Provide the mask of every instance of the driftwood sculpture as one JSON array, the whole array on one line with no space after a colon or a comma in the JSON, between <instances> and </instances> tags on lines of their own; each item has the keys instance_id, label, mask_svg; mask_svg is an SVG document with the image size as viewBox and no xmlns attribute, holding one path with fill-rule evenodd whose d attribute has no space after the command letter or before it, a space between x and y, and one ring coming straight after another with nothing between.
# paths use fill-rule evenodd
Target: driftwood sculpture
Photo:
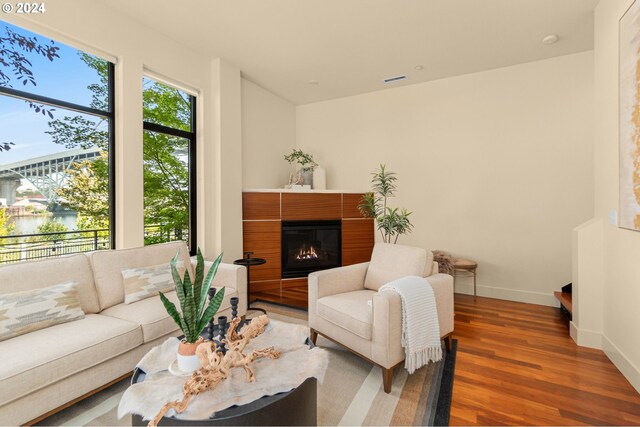
<instances>
[{"instance_id":1,"label":"driftwood sculpture","mask_svg":"<svg viewBox=\"0 0 640 427\"><path fill-rule=\"evenodd\" d=\"M148 427L156 427L161 419L170 409L174 409L177 414L185 411L191 399L204 391L213 389L221 382L228 378L231 369L241 367L245 370L247 381L254 382L256 377L248 364L261 357L268 357L275 360L281 354L272 347L253 351L248 355L243 354L245 347L252 339L263 333L269 321L266 315L255 318L238 333L236 329L241 319L236 317L231 323L227 334L227 338L223 340L228 349L225 354L218 351L216 344L212 341L204 342L197 347L196 354L200 360L201 368L195 371L183 386L183 399L165 404L154 418L149 422Z\"/></svg>"}]
</instances>

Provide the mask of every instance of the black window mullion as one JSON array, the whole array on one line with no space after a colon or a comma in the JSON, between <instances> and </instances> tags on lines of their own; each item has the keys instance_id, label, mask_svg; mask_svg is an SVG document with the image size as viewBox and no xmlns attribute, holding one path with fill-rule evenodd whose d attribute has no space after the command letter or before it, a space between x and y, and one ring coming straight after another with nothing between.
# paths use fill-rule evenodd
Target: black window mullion
<instances>
[{"instance_id":1,"label":"black window mullion","mask_svg":"<svg viewBox=\"0 0 640 427\"><path fill-rule=\"evenodd\" d=\"M196 99L194 96L190 96L191 106L191 136L189 139L189 180L190 226L189 235L191 255L195 255L197 250L197 192L196 155L197 151L196 148Z\"/></svg>"},{"instance_id":2,"label":"black window mullion","mask_svg":"<svg viewBox=\"0 0 640 427\"><path fill-rule=\"evenodd\" d=\"M112 119L114 118L113 109L110 111L104 111L57 99L39 95L2 86L0 86L0 93L8 96L50 106L64 108L73 111ZM114 65L110 63L111 68Z\"/></svg>"},{"instance_id":3,"label":"black window mullion","mask_svg":"<svg viewBox=\"0 0 640 427\"><path fill-rule=\"evenodd\" d=\"M108 106L111 116L109 120L109 137L108 146L109 176L109 232L111 249L116 249L116 167L115 144L115 67L113 63L108 63Z\"/></svg>"},{"instance_id":4,"label":"black window mullion","mask_svg":"<svg viewBox=\"0 0 640 427\"><path fill-rule=\"evenodd\" d=\"M182 130L169 127L155 123L143 121L143 129L148 131L165 134L182 138L186 139L190 139L194 137L194 132L190 132Z\"/></svg>"}]
</instances>

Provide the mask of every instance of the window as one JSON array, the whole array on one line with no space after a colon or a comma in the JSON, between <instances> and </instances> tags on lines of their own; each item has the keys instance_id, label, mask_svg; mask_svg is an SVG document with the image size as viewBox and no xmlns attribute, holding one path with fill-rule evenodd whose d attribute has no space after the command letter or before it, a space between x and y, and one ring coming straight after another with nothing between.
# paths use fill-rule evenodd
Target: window
<instances>
[{"instance_id":1,"label":"window","mask_svg":"<svg viewBox=\"0 0 640 427\"><path fill-rule=\"evenodd\" d=\"M195 252L196 203L195 176L195 114L196 98L183 91L144 76L143 80L144 176L144 208L145 244L150 244L178 240L185 240L193 255Z\"/></svg>"},{"instance_id":2,"label":"window","mask_svg":"<svg viewBox=\"0 0 640 427\"><path fill-rule=\"evenodd\" d=\"M47 257L114 247L114 164L112 160L114 155L114 63L0 21L0 263Z\"/></svg>"}]
</instances>

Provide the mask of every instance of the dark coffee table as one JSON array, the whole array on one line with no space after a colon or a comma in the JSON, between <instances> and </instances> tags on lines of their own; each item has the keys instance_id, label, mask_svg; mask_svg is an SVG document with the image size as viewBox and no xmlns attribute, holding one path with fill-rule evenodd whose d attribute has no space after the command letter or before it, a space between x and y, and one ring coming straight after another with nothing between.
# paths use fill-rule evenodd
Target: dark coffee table
<instances>
[{"instance_id":1,"label":"dark coffee table","mask_svg":"<svg viewBox=\"0 0 640 427\"><path fill-rule=\"evenodd\" d=\"M159 423L160 426L247 426L251 425L274 426L317 426L317 379L313 377L306 379L301 385L290 391L263 397L245 405L231 407L217 412L209 419L197 420L182 420L175 417L163 417ZM136 368L130 384L134 384L144 381L146 375L143 370ZM134 414L132 418L132 426L145 426L149 423L142 420L142 416ZM307 344L313 347L311 341L307 339Z\"/></svg>"}]
</instances>

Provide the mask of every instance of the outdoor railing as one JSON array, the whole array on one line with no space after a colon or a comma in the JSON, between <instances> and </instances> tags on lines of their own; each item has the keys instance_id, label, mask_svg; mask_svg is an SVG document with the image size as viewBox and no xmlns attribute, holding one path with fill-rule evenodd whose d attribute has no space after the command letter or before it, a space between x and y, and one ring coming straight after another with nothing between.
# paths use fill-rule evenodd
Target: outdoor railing
<instances>
[{"instance_id":1,"label":"outdoor railing","mask_svg":"<svg viewBox=\"0 0 640 427\"><path fill-rule=\"evenodd\" d=\"M106 249L110 249L110 238L108 229L93 229L59 232L0 236L0 265L10 263L47 258ZM144 235L145 244L159 243L178 240L186 240L188 236L188 230L169 230L159 225L145 226Z\"/></svg>"}]
</instances>

